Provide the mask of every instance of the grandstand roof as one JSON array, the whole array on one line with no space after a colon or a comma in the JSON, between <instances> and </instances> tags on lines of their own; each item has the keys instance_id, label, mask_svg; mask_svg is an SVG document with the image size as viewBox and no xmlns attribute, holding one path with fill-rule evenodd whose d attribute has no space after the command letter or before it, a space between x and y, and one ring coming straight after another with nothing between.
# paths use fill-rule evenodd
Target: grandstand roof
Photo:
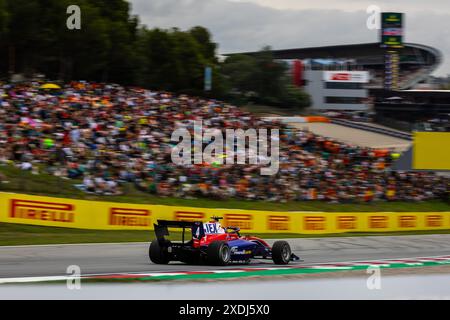
<instances>
[{"instance_id":1,"label":"grandstand roof","mask_svg":"<svg viewBox=\"0 0 450 320\"><path fill-rule=\"evenodd\" d=\"M322 60L352 60L352 66L361 67L366 70L384 70L386 49L381 47L379 42L371 43L340 45L276 50L272 50L273 55L275 60L291 60L295 59L304 60L309 59L317 61ZM412 43L405 43L404 48L398 49L400 56L400 67L407 69L413 67L412 71L404 71L403 76L405 76L400 84L400 89L408 89L412 88L417 84L427 79L437 68L442 63L443 57L442 53L437 49L424 45ZM382 82L372 84L370 88L382 88ZM251 55L255 55L259 52L243 52L239 54ZM240 53L230 53L223 56L232 56Z\"/></svg>"},{"instance_id":2,"label":"grandstand roof","mask_svg":"<svg viewBox=\"0 0 450 320\"><path fill-rule=\"evenodd\" d=\"M299 48L290 49L272 50L275 59L308 59L312 58L316 59L343 58L366 56L380 56L384 55L385 49L380 47L380 43L374 43L352 44L345 45L323 46L319 47ZM436 49L424 45L411 43L405 43L403 49L398 49L402 55L417 55L418 52L426 54L434 58L431 64L435 64L440 60L441 56L440 52ZM258 52L242 52L241 54L253 55ZM231 53L229 54L225 54L225 56L230 56L239 53Z\"/></svg>"}]
</instances>

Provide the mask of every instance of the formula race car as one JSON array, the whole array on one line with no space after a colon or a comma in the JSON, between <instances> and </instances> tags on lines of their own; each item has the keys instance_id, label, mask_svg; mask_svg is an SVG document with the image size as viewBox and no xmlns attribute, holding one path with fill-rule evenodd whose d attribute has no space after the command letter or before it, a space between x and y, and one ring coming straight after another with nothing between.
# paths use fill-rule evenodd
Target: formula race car
<instances>
[{"instance_id":1,"label":"formula race car","mask_svg":"<svg viewBox=\"0 0 450 320\"><path fill-rule=\"evenodd\" d=\"M172 221L158 220L158 224L154 224L156 239L152 241L149 250L149 256L151 261L156 264L167 264L171 261L180 261L189 264L206 264L219 266L223 266L233 262L244 263L248 263L253 259L271 259L276 264L281 265L285 265L292 261L297 261L300 259L291 252L290 245L285 241L276 241L271 248L267 242L259 238L251 236L241 236L239 227L231 227L223 228L220 223L221 217L212 217L208 223L198 222ZM173 228L182 229L182 242L172 242L165 238L169 233L168 228ZM186 240L186 230L190 230L190 237Z\"/></svg>"}]
</instances>

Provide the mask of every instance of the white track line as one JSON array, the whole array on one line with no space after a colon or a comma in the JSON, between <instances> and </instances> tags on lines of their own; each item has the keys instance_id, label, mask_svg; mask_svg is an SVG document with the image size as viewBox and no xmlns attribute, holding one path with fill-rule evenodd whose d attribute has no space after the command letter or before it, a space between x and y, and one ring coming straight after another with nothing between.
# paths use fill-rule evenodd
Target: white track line
<instances>
[{"instance_id":1,"label":"white track line","mask_svg":"<svg viewBox=\"0 0 450 320\"><path fill-rule=\"evenodd\" d=\"M69 279L74 279L67 276L50 276L48 277L31 277L11 278L4 278L0 279L0 284L4 284L23 283L34 283L38 282L55 281L65 281Z\"/></svg>"},{"instance_id":2,"label":"white track line","mask_svg":"<svg viewBox=\"0 0 450 320\"><path fill-rule=\"evenodd\" d=\"M56 244L36 245L28 245L8 246L0 246L0 250L4 248L8 249L9 248L31 248L38 247L36 248L43 247L51 247L72 246L94 246L99 245L97 246L118 245L135 245L146 244L150 244L150 241L146 242L133 242L113 243L84 243L64 244Z\"/></svg>"},{"instance_id":3,"label":"white track line","mask_svg":"<svg viewBox=\"0 0 450 320\"><path fill-rule=\"evenodd\" d=\"M449 260L450 256L433 256L431 257L412 257L404 258L382 259L373 260L341 262L331 263L333 262L307 265L297 265L290 267L288 267L255 268L255 272L262 269L266 270L279 269L291 269L297 267L302 267L324 269L342 269L344 270L351 269L351 265L355 266L358 265L369 265L373 263L378 266L387 265L391 263L402 263L410 265L421 265L420 261L436 261L436 262ZM94 274L83 275L82 278L99 277L104 277L114 275L124 275L148 277L157 276L175 276L182 275L193 272L203 273L233 273L242 272L242 269L223 269L219 270L184 271L178 272L155 272L141 273L143 272L135 273L122 273L118 272L114 273ZM0 284L29 283L60 281L74 280L74 276L42 276L40 277L26 277L4 278L0 278ZM410 260L418 261L415 263ZM334 263L338 266L333 266Z\"/></svg>"}]
</instances>

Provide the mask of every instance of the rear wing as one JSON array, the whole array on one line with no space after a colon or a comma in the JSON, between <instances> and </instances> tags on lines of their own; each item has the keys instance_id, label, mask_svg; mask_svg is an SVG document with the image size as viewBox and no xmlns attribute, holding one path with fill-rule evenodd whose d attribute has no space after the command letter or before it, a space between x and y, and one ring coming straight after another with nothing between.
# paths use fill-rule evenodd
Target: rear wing
<instances>
[{"instance_id":1,"label":"rear wing","mask_svg":"<svg viewBox=\"0 0 450 320\"><path fill-rule=\"evenodd\" d=\"M182 243L185 244L185 233L186 229L190 229L192 235L198 238L202 237L204 234L203 226L202 222L175 221L161 220L157 220L158 224L154 224L154 228L156 237L159 242L165 242L165 236L169 236L168 228L177 228L182 229Z\"/></svg>"},{"instance_id":2,"label":"rear wing","mask_svg":"<svg viewBox=\"0 0 450 320\"><path fill-rule=\"evenodd\" d=\"M188 228L194 226L196 223L197 222L179 221L160 220L158 220L158 226L168 227L173 228ZM156 227L156 224L155 225Z\"/></svg>"}]
</instances>

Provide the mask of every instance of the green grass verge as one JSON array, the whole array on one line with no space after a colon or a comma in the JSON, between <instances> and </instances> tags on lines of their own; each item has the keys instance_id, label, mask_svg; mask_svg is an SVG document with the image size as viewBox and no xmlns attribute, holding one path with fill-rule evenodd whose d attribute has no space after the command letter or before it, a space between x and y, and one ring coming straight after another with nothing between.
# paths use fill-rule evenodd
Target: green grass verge
<instances>
[{"instance_id":1,"label":"green grass verge","mask_svg":"<svg viewBox=\"0 0 450 320\"><path fill-rule=\"evenodd\" d=\"M74 184L80 183L80 181L68 180L61 179L47 174L34 175L11 166L0 166L0 172L7 176L9 183L5 184L0 184L0 191L22 193L34 195L49 196L64 198L129 203L152 204L179 206L213 208L242 209L258 210L281 211L314 211L337 212L429 212L450 211L450 204L440 201L431 201L418 203L410 202L379 202L367 204L363 203L357 204L332 204L318 201L312 202L299 202L275 203L260 201L230 200L190 199L168 198L154 196L137 190L131 184L124 187L125 195L119 196L100 196L87 194L73 187Z\"/></svg>"},{"instance_id":2,"label":"green grass verge","mask_svg":"<svg viewBox=\"0 0 450 320\"><path fill-rule=\"evenodd\" d=\"M87 230L64 228L0 223L0 246L27 245L62 244L95 243L114 243L137 242L150 242L154 237L153 231L116 231L94 230ZM440 231L395 232L385 233L347 233L339 234L317 235L293 234L253 234L256 236L267 239L305 238L330 237L372 236L395 235L439 234L450 234L450 230L442 230ZM174 240L181 240L181 233L171 233L170 239Z\"/></svg>"}]
</instances>

